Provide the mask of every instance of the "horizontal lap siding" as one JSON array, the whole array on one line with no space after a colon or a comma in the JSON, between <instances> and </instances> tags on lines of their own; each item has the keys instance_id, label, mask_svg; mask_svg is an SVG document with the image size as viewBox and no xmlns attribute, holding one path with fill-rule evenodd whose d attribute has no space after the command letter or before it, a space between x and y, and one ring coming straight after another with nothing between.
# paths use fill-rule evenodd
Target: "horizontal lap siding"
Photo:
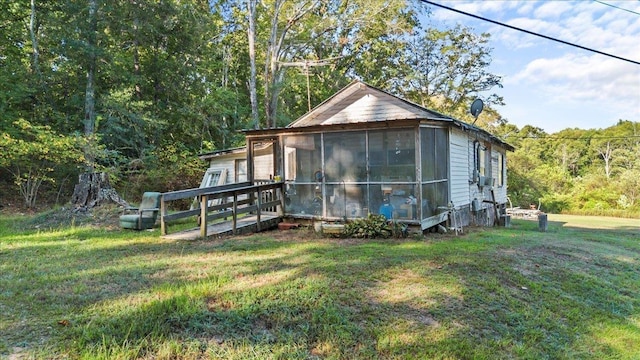
<instances>
[{"instance_id":1,"label":"horizontal lap siding","mask_svg":"<svg viewBox=\"0 0 640 360\"><path fill-rule=\"evenodd\" d=\"M325 125L334 124L359 123L366 122L377 122L400 119L406 119L419 118L421 114L409 111L400 106L402 103L396 99L386 99L382 100L372 95L369 95L362 98L346 107L341 109L323 122Z\"/></svg>"},{"instance_id":2,"label":"horizontal lap siding","mask_svg":"<svg viewBox=\"0 0 640 360\"><path fill-rule=\"evenodd\" d=\"M466 135L456 130L452 130L450 133L450 165L451 187L451 200L456 207L462 206L470 203L469 194L469 156L468 141Z\"/></svg>"}]
</instances>

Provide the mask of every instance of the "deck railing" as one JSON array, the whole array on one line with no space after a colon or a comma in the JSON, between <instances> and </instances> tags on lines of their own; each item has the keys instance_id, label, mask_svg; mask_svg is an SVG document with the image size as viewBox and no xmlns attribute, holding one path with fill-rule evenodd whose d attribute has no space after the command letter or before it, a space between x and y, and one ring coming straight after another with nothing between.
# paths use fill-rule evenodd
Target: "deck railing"
<instances>
[{"instance_id":1,"label":"deck railing","mask_svg":"<svg viewBox=\"0 0 640 360\"><path fill-rule=\"evenodd\" d=\"M239 183L203 188L198 188L169 192L161 194L160 222L162 235L167 235L168 229L168 222L190 217L197 217L201 238L207 238L207 226L209 222L221 219L231 218L233 233L237 234L237 227L238 215L254 213L257 218L257 227L260 232L261 220L261 214L265 212L276 213L281 217L284 207L284 182L266 182L260 181L255 184L248 182ZM196 197L200 208L190 210L168 213L168 202L184 199L191 199ZM218 199L221 201L211 201Z\"/></svg>"}]
</instances>

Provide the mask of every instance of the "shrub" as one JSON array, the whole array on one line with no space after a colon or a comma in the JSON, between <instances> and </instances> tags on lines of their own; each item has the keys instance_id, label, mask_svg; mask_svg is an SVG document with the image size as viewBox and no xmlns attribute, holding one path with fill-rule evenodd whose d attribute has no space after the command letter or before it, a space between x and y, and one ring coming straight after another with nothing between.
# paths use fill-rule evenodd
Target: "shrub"
<instances>
[{"instance_id":1,"label":"shrub","mask_svg":"<svg viewBox=\"0 0 640 360\"><path fill-rule=\"evenodd\" d=\"M4 132L0 138L0 168L4 168L11 174L14 183L23 199L26 206L30 208L35 207L40 187L43 183L55 184L56 180L56 173L62 173L61 169L73 169L83 164L85 160L82 150L83 140L75 136L58 134L48 126L35 125L24 119L19 119L13 123L10 132Z\"/></svg>"},{"instance_id":2,"label":"shrub","mask_svg":"<svg viewBox=\"0 0 640 360\"><path fill-rule=\"evenodd\" d=\"M363 238L389 238L393 234L393 230L391 226L383 215L369 214L368 218L356 219L346 224L343 231L343 234L348 237Z\"/></svg>"}]
</instances>

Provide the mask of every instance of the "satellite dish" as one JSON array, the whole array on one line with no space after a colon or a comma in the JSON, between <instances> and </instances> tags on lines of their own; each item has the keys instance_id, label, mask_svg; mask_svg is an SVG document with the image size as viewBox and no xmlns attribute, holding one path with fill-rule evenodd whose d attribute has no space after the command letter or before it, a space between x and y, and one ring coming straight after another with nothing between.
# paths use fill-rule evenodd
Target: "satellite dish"
<instances>
[{"instance_id":1,"label":"satellite dish","mask_svg":"<svg viewBox=\"0 0 640 360\"><path fill-rule=\"evenodd\" d=\"M472 103L470 108L470 112L474 117L475 119L473 123L474 125L477 120L478 116L479 116L483 109L483 101L480 99L475 99Z\"/></svg>"}]
</instances>

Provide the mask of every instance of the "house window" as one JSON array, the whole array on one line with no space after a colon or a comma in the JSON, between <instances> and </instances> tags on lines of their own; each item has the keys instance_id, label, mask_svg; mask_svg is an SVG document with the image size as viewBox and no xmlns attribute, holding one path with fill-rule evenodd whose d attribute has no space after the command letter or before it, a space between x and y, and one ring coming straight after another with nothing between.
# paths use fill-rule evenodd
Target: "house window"
<instances>
[{"instance_id":1,"label":"house window","mask_svg":"<svg viewBox=\"0 0 640 360\"><path fill-rule=\"evenodd\" d=\"M504 181L505 167L505 161L504 154L500 153L498 153L497 166L498 164L497 182L498 186L503 186L505 185Z\"/></svg>"},{"instance_id":2,"label":"house window","mask_svg":"<svg viewBox=\"0 0 640 360\"><path fill-rule=\"evenodd\" d=\"M234 180L236 183L239 182L243 182L247 181L247 163L246 159L236 159L235 162L235 173Z\"/></svg>"},{"instance_id":3,"label":"house window","mask_svg":"<svg viewBox=\"0 0 640 360\"><path fill-rule=\"evenodd\" d=\"M203 181L200 187L211 187L225 184L227 173L227 169L213 169L209 168L206 173Z\"/></svg>"},{"instance_id":4,"label":"house window","mask_svg":"<svg viewBox=\"0 0 640 360\"><path fill-rule=\"evenodd\" d=\"M487 152L487 148L481 145L478 152L478 156L479 164L478 168L480 176L487 176L488 172L487 165L488 164L487 157L488 156Z\"/></svg>"},{"instance_id":5,"label":"house window","mask_svg":"<svg viewBox=\"0 0 640 360\"><path fill-rule=\"evenodd\" d=\"M209 168L206 172L200 187L203 188L218 186L223 185L226 183L228 169L217 169ZM223 200L219 198L208 201L208 206L212 206L220 204ZM196 197L193 202L191 209L198 208L199 206L198 202L198 198Z\"/></svg>"}]
</instances>

